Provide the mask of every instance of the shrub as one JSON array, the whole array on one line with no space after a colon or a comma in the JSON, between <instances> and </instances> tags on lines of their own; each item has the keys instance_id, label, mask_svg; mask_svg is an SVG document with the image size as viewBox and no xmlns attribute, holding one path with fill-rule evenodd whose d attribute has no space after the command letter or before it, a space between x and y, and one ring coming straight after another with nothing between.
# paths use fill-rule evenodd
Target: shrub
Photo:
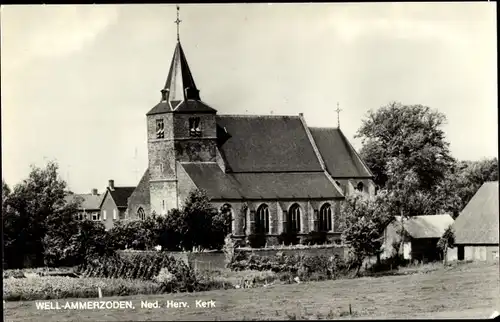
<instances>
[{"instance_id":1,"label":"shrub","mask_svg":"<svg viewBox=\"0 0 500 322\"><path fill-rule=\"evenodd\" d=\"M279 253L274 256L269 257L252 254L245 258L242 256L230 264L230 268L235 271L250 270L267 271L271 271L279 274L288 273L294 276L298 275L301 280L310 280L312 277L315 281L321 278L330 279L335 279L349 274L350 268L346 262L338 256L327 257L322 255L316 256L294 255L284 255Z\"/></svg>"},{"instance_id":2,"label":"shrub","mask_svg":"<svg viewBox=\"0 0 500 322\"><path fill-rule=\"evenodd\" d=\"M161 282L162 293L190 291L196 290L197 286L197 280L193 269L185 263L163 253L152 252L144 254L140 253L136 254L133 253L127 256L112 256L99 258L92 261L83 266L79 267L79 271L86 277L111 278L139 279L144 280L156 280L170 276L170 277ZM165 269L162 273L162 269Z\"/></svg>"},{"instance_id":3,"label":"shrub","mask_svg":"<svg viewBox=\"0 0 500 322\"><path fill-rule=\"evenodd\" d=\"M87 220L81 221L73 221L72 225L67 224L64 230L68 230L70 225L72 232L67 231L63 234L59 233L56 228L58 226L53 226L53 230L46 235L44 239L44 261L47 266L74 266L84 264L86 261L96 257L114 255L114 248L102 223ZM59 220L53 219L52 225L55 225Z\"/></svg>"},{"instance_id":4,"label":"shrub","mask_svg":"<svg viewBox=\"0 0 500 322\"><path fill-rule=\"evenodd\" d=\"M3 296L5 301L22 301L45 300L67 298L93 298L98 297L98 288L101 288L103 296L119 296L143 294L157 294L161 291L158 284L151 281L130 280L122 279L79 278L59 277L39 277L41 278L21 279L8 279L4 280L4 290Z\"/></svg>"},{"instance_id":5,"label":"shrub","mask_svg":"<svg viewBox=\"0 0 500 322\"><path fill-rule=\"evenodd\" d=\"M279 235L278 240L280 244L289 245L295 245L299 243L299 239L296 233L290 232L284 232Z\"/></svg>"}]
</instances>

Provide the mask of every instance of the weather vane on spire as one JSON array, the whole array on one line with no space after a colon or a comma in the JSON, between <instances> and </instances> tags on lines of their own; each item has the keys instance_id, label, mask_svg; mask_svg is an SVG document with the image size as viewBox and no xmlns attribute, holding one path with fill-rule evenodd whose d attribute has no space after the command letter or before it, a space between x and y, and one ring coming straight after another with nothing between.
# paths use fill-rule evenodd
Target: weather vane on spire
<instances>
[{"instance_id":1,"label":"weather vane on spire","mask_svg":"<svg viewBox=\"0 0 500 322\"><path fill-rule=\"evenodd\" d=\"M176 6L177 10L177 19L173 22L177 24L177 41L181 40L180 39L179 34L179 26L181 22L181 20L179 18L179 11L180 9L178 5Z\"/></svg>"},{"instance_id":2,"label":"weather vane on spire","mask_svg":"<svg viewBox=\"0 0 500 322\"><path fill-rule=\"evenodd\" d=\"M337 109L334 111L337 112L337 118L338 124L338 128L340 128L340 112L343 111L339 108L339 104L337 101Z\"/></svg>"}]
</instances>

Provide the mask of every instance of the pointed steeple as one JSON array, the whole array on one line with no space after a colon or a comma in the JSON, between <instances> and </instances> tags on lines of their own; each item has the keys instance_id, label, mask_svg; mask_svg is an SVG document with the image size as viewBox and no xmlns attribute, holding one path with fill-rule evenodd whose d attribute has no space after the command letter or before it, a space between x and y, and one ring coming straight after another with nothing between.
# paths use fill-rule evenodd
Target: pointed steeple
<instances>
[{"instance_id":1,"label":"pointed steeple","mask_svg":"<svg viewBox=\"0 0 500 322\"><path fill-rule=\"evenodd\" d=\"M193 100L200 101L199 91L196 86L180 42L179 40L176 46L165 85L161 92L162 92L162 101L170 103L169 104L173 111L182 101Z\"/></svg>"},{"instance_id":2,"label":"pointed steeple","mask_svg":"<svg viewBox=\"0 0 500 322\"><path fill-rule=\"evenodd\" d=\"M181 21L179 18L179 8L177 5L177 19L174 21L177 25L177 43L175 48L166 82L161 92L161 102L146 114L148 115L168 112L189 113L199 112L202 113L216 113L216 110L201 102L199 91L196 85L189 67L180 41L179 30L179 25Z\"/></svg>"}]
</instances>

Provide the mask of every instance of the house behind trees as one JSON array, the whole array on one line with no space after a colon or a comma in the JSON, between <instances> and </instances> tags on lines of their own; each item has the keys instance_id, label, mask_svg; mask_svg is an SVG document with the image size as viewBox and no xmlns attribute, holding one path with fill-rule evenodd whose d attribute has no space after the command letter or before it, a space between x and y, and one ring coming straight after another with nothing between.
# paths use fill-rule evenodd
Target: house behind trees
<instances>
[{"instance_id":1,"label":"house behind trees","mask_svg":"<svg viewBox=\"0 0 500 322\"><path fill-rule=\"evenodd\" d=\"M411 260L416 260L422 262L428 262L442 259L442 252L437 246L438 241L443 235L446 229L455 222L450 214L443 214L441 215L436 215L416 216L402 220L400 216L395 217L394 221L389 224L384 232L383 252L380 258L389 258L396 254L396 250L404 259ZM401 246L401 238L403 238L402 249ZM404 233L400 234L403 227Z\"/></svg>"}]
</instances>

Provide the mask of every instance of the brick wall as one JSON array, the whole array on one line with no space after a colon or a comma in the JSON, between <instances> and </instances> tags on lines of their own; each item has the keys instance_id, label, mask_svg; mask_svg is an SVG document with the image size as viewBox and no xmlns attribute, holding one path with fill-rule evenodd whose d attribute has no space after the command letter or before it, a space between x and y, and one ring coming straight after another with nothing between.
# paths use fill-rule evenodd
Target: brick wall
<instances>
[{"instance_id":1,"label":"brick wall","mask_svg":"<svg viewBox=\"0 0 500 322\"><path fill-rule=\"evenodd\" d=\"M150 192L151 208L151 212L154 212L158 215L167 215L168 211L174 208L178 208L177 187L177 182L173 181L160 181L156 182L150 182Z\"/></svg>"},{"instance_id":2,"label":"brick wall","mask_svg":"<svg viewBox=\"0 0 500 322\"><path fill-rule=\"evenodd\" d=\"M215 139L190 139L188 140L175 141L175 155L177 161L184 162L216 162L216 154L217 148Z\"/></svg>"},{"instance_id":3,"label":"brick wall","mask_svg":"<svg viewBox=\"0 0 500 322\"><path fill-rule=\"evenodd\" d=\"M198 113L200 114L193 113L187 114L173 114L173 131L170 137L183 138L190 138L189 127L189 118L194 117L200 117L200 126L202 133L202 137L207 137L216 138L216 119L215 114Z\"/></svg>"}]
</instances>

